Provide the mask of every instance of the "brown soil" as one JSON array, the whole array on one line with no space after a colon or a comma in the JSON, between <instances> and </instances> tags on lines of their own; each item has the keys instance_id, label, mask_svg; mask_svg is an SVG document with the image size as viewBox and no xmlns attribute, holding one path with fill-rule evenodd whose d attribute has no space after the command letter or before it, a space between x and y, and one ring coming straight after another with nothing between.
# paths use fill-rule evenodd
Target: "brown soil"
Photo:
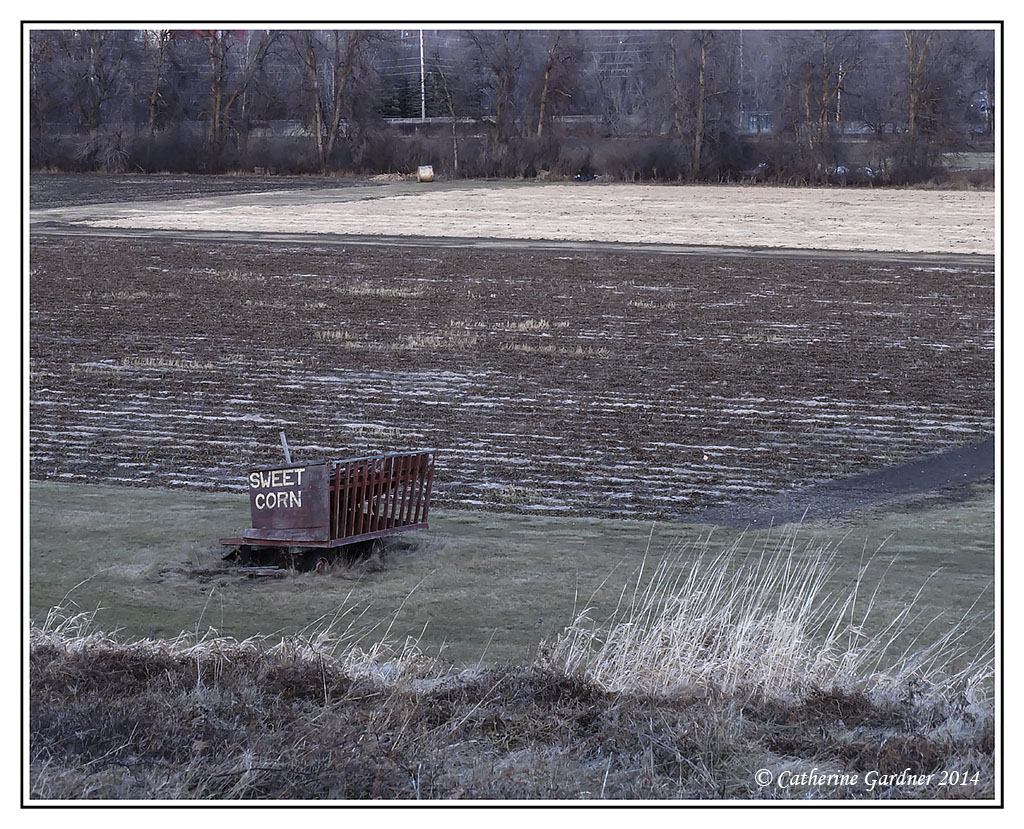
<instances>
[{"instance_id":1,"label":"brown soil","mask_svg":"<svg viewBox=\"0 0 1024 829\"><path fill-rule=\"evenodd\" d=\"M337 189L344 187L371 186L369 181L352 178L329 178L306 176L292 176L240 175L228 176L155 174L133 175L97 173L85 174L68 174L32 172L30 183L30 202L32 209L66 207L102 203L121 204L147 200L182 199L234 194L261 193L300 189L306 190Z\"/></svg>"},{"instance_id":2,"label":"brown soil","mask_svg":"<svg viewBox=\"0 0 1024 829\"><path fill-rule=\"evenodd\" d=\"M278 431L284 428L298 457L337 457L434 447L438 449L438 505L638 517L672 515L907 461L935 451L975 442L994 430L994 275L987 267L925 267L893 262L682 257L638 253L268 245L39 237L31 244L31 476L37 478L210 488L237 487L247 466L278 461Z\"/></svg>"}]
</instances>

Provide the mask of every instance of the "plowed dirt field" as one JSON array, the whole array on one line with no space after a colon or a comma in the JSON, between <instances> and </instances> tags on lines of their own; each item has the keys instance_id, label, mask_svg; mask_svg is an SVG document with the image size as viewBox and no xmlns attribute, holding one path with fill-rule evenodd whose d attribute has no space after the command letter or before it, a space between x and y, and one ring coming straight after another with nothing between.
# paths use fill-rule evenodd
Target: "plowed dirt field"
<instances>
[{"instance_id":1,"label":"plowed dirt field","mask_svg":"<svg viewBox=\"0 0 1024 829\"><path fill-rule=\"evenodd\" d=\"M891 261L680 256L599 251L241 244L36 236L31 243L31 472L32 478L217 489L240 488L246 467L279 460L278 431L284 428L298 457L339 457L422 448L438 449L437 506L634 517L676 515L706 506L740 504L767 493L881 467L979 440L994 431L994 273L988 267L916 265Z\"/></svg>"}]
</instances>

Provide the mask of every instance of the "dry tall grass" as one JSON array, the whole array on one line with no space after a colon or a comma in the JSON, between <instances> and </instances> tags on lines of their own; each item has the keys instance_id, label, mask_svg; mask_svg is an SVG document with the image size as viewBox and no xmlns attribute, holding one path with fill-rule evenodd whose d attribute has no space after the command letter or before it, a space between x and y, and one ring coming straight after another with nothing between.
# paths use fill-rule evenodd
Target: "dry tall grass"
<instances>
[{"instance_id":1,"label":"dry tall grass","mask_svg":"<svg viewBox=\"0 0 1024 829\"><path fill-rule=\"evenodd\" d=\"M912 607L867 632L878 595L861 576L848 592L835 592L828 550L801 550L791 541L754 553L710 555L705 543L689 568L665 561L646 582L641 572L623 588L617 612L604 624L593 624L586 610L532 665L455 668L425 657L415 641L392 643L387 619L368 640L352 638L359 612L354 606L292 638L234 641L197 627L175 639L125 642L94 627L94 615L58 609L30 633L30 786L33 799L269 799L447 798L530 799L775 798L992 798L994 793L994 724L989 685L993 653L987 647L963 664L962 624L928 643L918 634L893 651L915 620ZM868 772L898 773L906 769L918 775L956 769L970 785L863 785ZM755 770L845 772L846 780L786 788L757 785Z\"/></svg>"},{"instance_id":2,"label":"dry tall grass","mask_svg":"<svg viewBox=\"0 0 1024 829\"><path fill-rule=\"evenodd\" d=\"M924 619L916 604L926 584L889 618L878 618L877 602L884 575L873 584L867 579L878 557L868 557L852 585L838 586L835 551L811 543L799 551L795 534L750 550L741 550L742 540L716 555L706 542L664 559L644 584L643 567L622 591L613 617L595 624L587 607L548 650L548 664L571 676L578 676L609 691L660 695L713 694L761 702L798 703L816 694L864 695L880 706L908 700L918 708L937 707L943 711L967 711L982 717L990 713L994 654L992 632L981 647L963 645L968 632L966 616L936 634L942 618Z\"/></svg>"}]
</instances>

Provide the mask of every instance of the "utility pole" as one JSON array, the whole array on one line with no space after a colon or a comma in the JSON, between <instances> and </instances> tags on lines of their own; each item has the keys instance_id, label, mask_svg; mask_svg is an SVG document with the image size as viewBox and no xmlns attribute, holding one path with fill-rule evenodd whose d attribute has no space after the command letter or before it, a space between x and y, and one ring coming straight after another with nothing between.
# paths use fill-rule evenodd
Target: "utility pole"
<instances>
[{"instance_id":1,"label":"utility pole","mask_svg":"<svg viewBox=\"0 0 1024 829\"><path fill-rule=\"evenodd\" d=\"M747 126L744 122L745 108L744 66L743 53L743 29L739 29L739 85L739 121L738 125L742 131Z\"/></svg>"},{"instance_id":2,"label":"utility pole","mask_svg":"<svg viewBox=\"0 0 1024 829\"><path fill-rule=\"evenodd\" d=\"M419 30L420 54L420 69L421 91L421 121L425 121L425 114L426 110L425 103L425 84L424 61L424 47L423 30Z\"/></svg>"},{"instance_id":3,"label":"utility pole","mask_svg":"<svg viewBox=\"0 0 1024 829\"><path fill-rule=\"evenodd\" d=\"M841 104L843 69L842 61L839 62L839 80L837 84L837 98L835 119L838 124L841 118Z\"/></svg>"}]
</instances>

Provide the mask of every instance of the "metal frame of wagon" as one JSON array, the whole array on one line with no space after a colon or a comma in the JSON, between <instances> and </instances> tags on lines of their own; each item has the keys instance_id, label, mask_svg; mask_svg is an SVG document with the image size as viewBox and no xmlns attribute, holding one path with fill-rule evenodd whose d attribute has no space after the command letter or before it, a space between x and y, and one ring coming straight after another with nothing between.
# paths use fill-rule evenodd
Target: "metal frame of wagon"
<instances>
[{"instance_id":1,"label":"metal frame of wagon","mask_svg":"<svg viewBox=\"0 0 1024 829\"><path fill-rule=\"evenodd\" d=\"M221 538L220 543L226 546L335 548L416 530L428 529L428 515L433 482L435 449L408 453L392 453L330 461L322 460L253 469L249 474L327 465L327 508L326 525L320 517L315 525L292 527L268 526L258 527L256 506L251 506L253 525L241 537Z\"/></svg>"}]
</instances>

